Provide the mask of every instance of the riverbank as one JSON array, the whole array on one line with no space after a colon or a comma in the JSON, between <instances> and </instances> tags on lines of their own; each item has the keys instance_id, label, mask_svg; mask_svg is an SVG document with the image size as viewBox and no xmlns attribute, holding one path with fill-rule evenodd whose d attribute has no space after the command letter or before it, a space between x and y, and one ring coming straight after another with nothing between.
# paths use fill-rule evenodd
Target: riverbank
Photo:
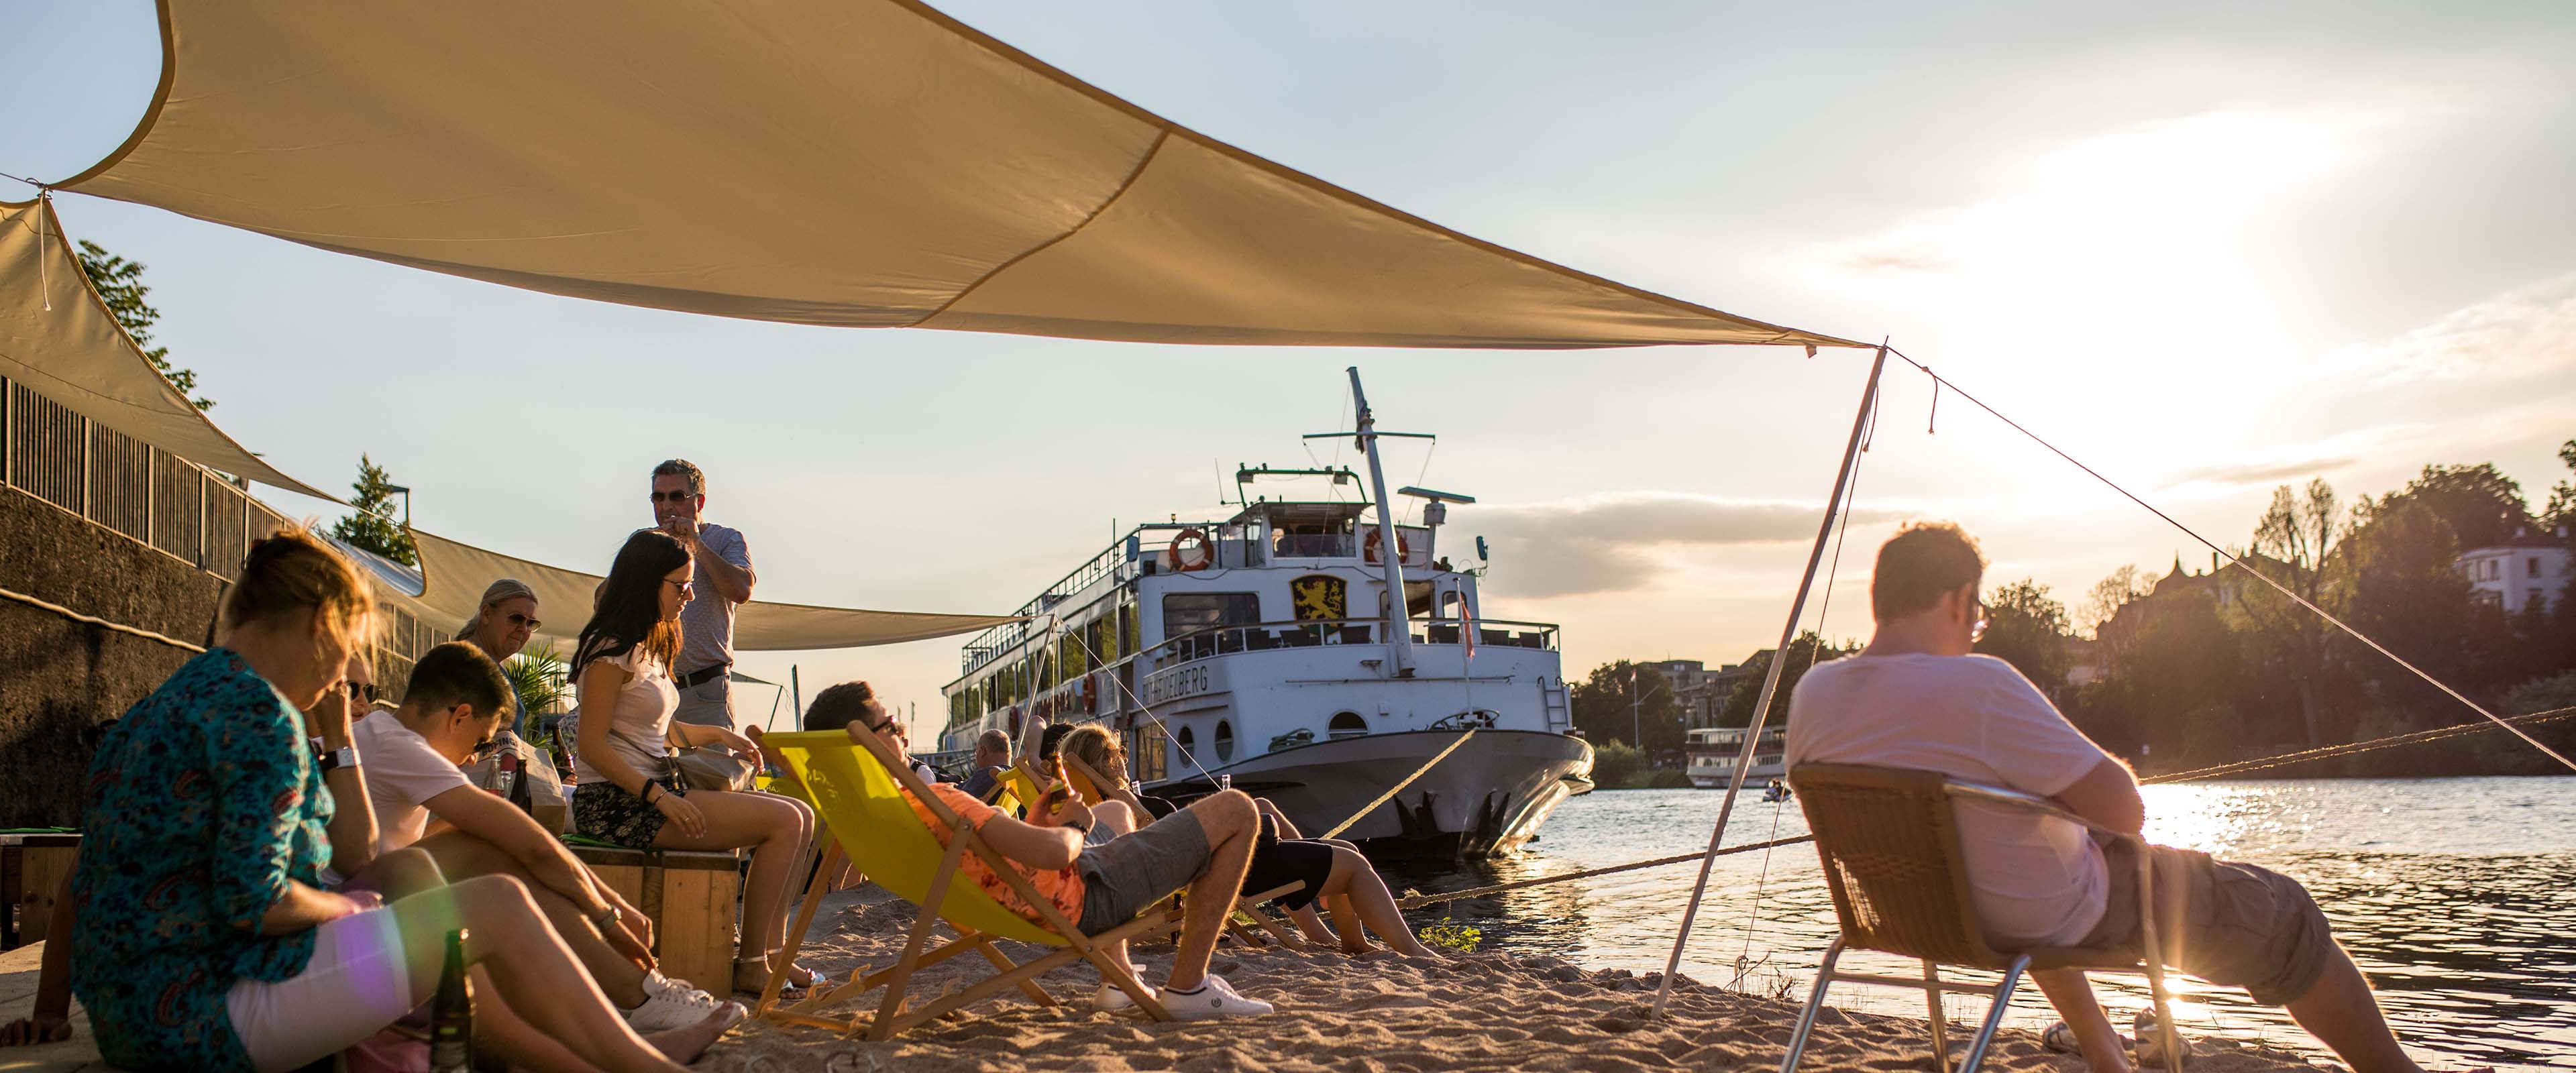
<instances>
[{"instance_id":1,"label":"riverbank","mask_svg":"<svg viewBox=\"0 0 2576 1073\"><path fill-rule=\"evenodd\" d=\"M1269 1017L1166 1024L1091 1012L1087 1001L1099 977L1086 966L1067 967L1041 979L1067 1005L1043 1009L1016 995L979 1004L965 1017L882 1044L840 1039L824 1031L748 1025L714 1047L696 1068L757 1073L804 1069L1038 1070L1233 1069L1280 1073L1320 1070L1556 1070L1769 1069L1778 1063L1799 1010L1793 1003L1678 981L1666 1021L1647 1021L1657 978L1621 970L1588 971L1560 957L1519 953L1469 953L1441 959L1368 958L1278 950L1242 952L1222 948L1215 967L1241 992L1279 1006ZM835 976L863 964L884 966L898 954L915 910L871 887L833 897L813 928L804 963ZM1920 1020L1826 1010L1801 1069L1882 1071L1929 1068L1928 1026ZM2263 1073L2312 1069L2290 1053L2209 1040L2192 1068L2207 1073ZM1988 1069L2074 1073L2082 1063L2044 1050L2030 1031L2006 1030L1989 1056ZM990 972L979 959L960 959L922 972L914 993L932 995ZM1168 944L1138 950L1150 982L1159 980L1173 953ZM1953 1031L1954 1058L1964 1050L1962 1025ZM1015 961L1042 954L1039 948L1016 947Z\"/></svg>"}]
</instances>

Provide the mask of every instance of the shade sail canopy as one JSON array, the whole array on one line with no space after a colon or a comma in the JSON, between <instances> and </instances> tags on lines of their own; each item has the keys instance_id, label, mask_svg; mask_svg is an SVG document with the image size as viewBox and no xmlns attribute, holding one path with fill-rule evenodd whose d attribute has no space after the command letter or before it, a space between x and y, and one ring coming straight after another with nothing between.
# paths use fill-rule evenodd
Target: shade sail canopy
<instances>
[{"instance_id":1,"label":"shade sail canopy","mask_svg":"<svg viewBox=\"0 0 2576 1073\"><path fill-rule=\"evenodd\" d=\"M19 205L0 204L0 375L42 394L94 422L201 465L320 498L334 498L276 470L219 430L157 371L121 328L91 287L46 200Z\"/></svg>"},{"instance_id":2,"label":"shade sail canopy","mask_svg":"<svg viewBox=\"0 0 2576 1073\"><path fill-rule=\"evenodd\" d=\"M528 584L540 601L541 636L563 642L567 651L589 616L595 589L603 577L516 558L413 529L422 582L415 609L436 630L449 634L476 615L482 593L492 581L509 576ZM737 650L810 650L891 644L971 632L1014 620L1014 616L891 612L754 601L738 608L733 642Z\"/></svg>"},{"instance_id":3,"label":"shade sail canopy","mask_svg":"<svg viewBox=\"0 0 2576 1073\"><path fill-rule=\"evenodd\" d=\"M165 74L151 111L124 148L66 186L351 254L545 292L697 313L819 325L938 328L1161 343L1550 348L1683 344L1853 344L1637 290L1461 235L1163 120L919 4L900 0L765 0L744 4L633 4L608 0L458 0L437 4L357 4L338 0L162 0Z\"/></svg>"}]
</instances>

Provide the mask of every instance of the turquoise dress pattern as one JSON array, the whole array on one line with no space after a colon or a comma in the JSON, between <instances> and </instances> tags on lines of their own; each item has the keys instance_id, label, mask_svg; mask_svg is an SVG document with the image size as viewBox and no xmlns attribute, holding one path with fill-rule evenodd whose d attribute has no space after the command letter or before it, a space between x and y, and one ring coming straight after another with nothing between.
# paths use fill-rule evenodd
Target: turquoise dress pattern
<instances>
[{"instance_id":1,"label":"turquoise dress pattern","mask_svg":"<svg viewBox=\"0 0 2576 1073\"><path fill-rule=\"evenodd\" d=\"M105 738L89 770L83 841L73 885L72 987L91 1017L104 1058L127 1069L251 1070L251 1062L229 1020L225 996L237 980L281 981L303 972L315 947L313 931L263 937L258 924L292 879L312 886L329 853L327 827L334 806L309 752L298 711L236 653L219 647L193 659L127 713Z\"/></svg>"}]
</instances>

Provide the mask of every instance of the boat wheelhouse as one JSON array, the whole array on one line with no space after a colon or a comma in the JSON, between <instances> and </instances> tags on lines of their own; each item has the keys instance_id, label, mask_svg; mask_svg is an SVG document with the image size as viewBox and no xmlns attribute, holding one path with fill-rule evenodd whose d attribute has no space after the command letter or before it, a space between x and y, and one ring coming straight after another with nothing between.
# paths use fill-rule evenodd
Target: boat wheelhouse
<instances>
[{"instance_id":1,"label":"boat wheelhouse","mask_svg":"<svg viewBox=\"0 0 2576 1073\"><path fill-rule=\"evenodd\" d=\"M1742 728L1697 728L1686 732L1686 773L1696 787L1722 789L1727 786L1742 752L1746 730ZM1785 776L1785 729L1774 727L1764 731L1755 750L1751 767L1746 776L1748 784Z\"/></svg>"}]
</instances>

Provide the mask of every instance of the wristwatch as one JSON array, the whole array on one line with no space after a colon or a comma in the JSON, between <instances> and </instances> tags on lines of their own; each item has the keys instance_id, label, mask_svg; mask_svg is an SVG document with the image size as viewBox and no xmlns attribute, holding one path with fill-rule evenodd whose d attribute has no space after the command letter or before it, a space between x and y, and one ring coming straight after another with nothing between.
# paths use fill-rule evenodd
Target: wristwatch
<instances>
[{"instance_id":1,"label":"wristwatch","mask_svg":"<svg viewBox=\"0 0 2576 1073\"><path fill-rule=\"evenodd\" d=\"M1060 825L1066 828L1087 835L1092 828L1094 821L1084 821L1078 824L1070 820Z\"/></svg>"},{"instance_id":2,"label":"wristwatch","mask_svg":"<svg viewBox=\"0 0 2576 1073\"><path fill-rule=\"evenodd\" d=\"M360 766L358 754L352 746L344 745L335 749L325 749L322 737L316 736L309 739L318 769L324 773L343 768L355 768Z\"/></svg>"}]
</instances>

